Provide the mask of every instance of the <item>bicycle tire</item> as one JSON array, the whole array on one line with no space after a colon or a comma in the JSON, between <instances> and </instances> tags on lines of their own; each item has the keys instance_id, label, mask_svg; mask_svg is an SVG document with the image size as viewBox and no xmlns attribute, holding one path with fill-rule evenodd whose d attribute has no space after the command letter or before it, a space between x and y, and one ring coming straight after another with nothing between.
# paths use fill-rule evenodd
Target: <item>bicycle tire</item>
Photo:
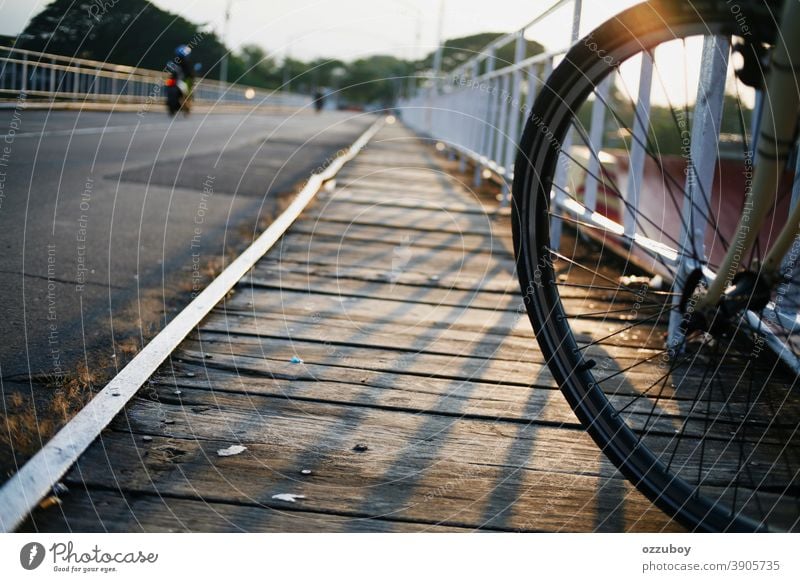
<instances>
[{"instance_id":1,"label":"bicycle tire","mask_svg":"<svg viewBox=\"0 0 800 582\"><path fill-rule=\"evenodd\" d=\"M670 41L701 35L736 35L741 24L726 2L663 2L653 1L631 7L578 41L548 78L534 104L518 147L513 186L512 224L518 275L528 315L543 355L565 397L590 436L629 481L660 508L692 531L765 531L775 529L796 530L798 521L796 515L759 515L749 507L737 508L736 495L727 489L709 495L712 479L705 476L701 460L696 484L671 465L678 443L666 464L665 451L656 447L669 438L647 425L637 430L630 418L633 414L612 400L621 396L602 388L595 372L596 362L585 356L585 332L576 325L577 316L564 307L571 300L562 296L565 286L560 283L555 263L564 256L555 255L550 245L551 195L564 139L571 127L579 123L579 113L602 80L630 58ZM751 4L751 24L760 24L756 34L774 37L774 26L768 17L775 3ZM618 257L619 245L613 255L602 240L593 242L594 251L588 260L594 261L597 275ZM784 490L790 504L800 505L795 477ZM752 486L751 498L775 493L762 480ZM704 448L713 441L707 432L692 436ZM749 411L736 429L745 442ZM740 464L735 473L738 488L744 471ZM568 268L586 267L566 257ZM583 227L577 220L573 225L573 233ZM656 396L653 410L661 404ZM579 250L587 243L574 243ZM713 386L707 400L712 403ZM717 481L713 490L723 487ZM727 347L724 357L733 352ZM795 430L789 438L794 443ZM738 335L731 342L742 340Z\"/></svg>"}]
</instances>

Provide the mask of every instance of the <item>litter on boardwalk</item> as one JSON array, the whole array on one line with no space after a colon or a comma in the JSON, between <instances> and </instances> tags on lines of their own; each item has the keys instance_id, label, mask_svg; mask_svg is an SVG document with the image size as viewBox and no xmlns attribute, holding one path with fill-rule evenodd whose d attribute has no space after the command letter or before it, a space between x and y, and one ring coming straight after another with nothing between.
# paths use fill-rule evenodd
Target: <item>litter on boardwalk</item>
<instances>
[{"instance_id":1,"label":"litter on boardwalk","mask_svg":"<svg viewBox=\"0 0 800 582\"><path fill-rule=\"evenodd\" d=\"M272 496L272 499L274 499L294 503L300 499L305 499L305 496L303 495L288 493L284 493L282 494L277 494Z\"/></svg>"},{"instance_id":2,"label":"litter on boardwalk","mask_svg":"<svg viewBox=\"0 0 800 582\"><path fill-rule=\"evenodd\" d=\"M217 452L218 456L225 457L237 455L248 449L247 447L240 445L231 445L231 446L223 449L219 449Z\"/></svg>"}]
</instances>

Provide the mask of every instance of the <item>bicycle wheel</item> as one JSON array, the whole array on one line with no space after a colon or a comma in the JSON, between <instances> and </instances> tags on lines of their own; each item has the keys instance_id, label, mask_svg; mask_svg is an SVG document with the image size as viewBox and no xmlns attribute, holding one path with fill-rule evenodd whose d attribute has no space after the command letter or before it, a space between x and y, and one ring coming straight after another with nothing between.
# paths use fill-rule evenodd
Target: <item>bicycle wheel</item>
<instances>
[{"instance_id":1,"label":"bicycle wheel","mask_svg":"<svg viewBox=\"0 0 800 582\"><path fill-rule=\"evenodd\" d=\"M547 81L534 105L519 146L513 188L513 224L517 269L529 317L544 357L576 415L605 454L638 489L687 528L700 531L797 530L800 505L797 372L785 362L800 354L796 328L797 297L790 274L783 295L775 290L709 322L684 326L680 344L666 346L670 316L690 321L692 293L733 242L730 238L745 201L754 93L733 74L733 58L722 82L725 86L721 138L714 137L712 180L703 191L691 177L699 171L690 157L694 124L703 122L690 83L683 82L683 98L676 97L676 76L700 61L700 51L715 47L727 59L727 41L742 31L743 14L753 37L766 43L774 41L773 4L741 4L743 13L733 13L725 2L651 2L628 9L575 44ZM742 259L743 271L758 269L760 255L786 216L792 179L787 175L755 250ZM635 104L645 74L641 59L652 59L653 97L644 139L637 140L635 123L644 124ZM605 119L603 147L597 148L589 125L598 108ZM641 183L631 185L637 144L643 153ZM703 250L680 236L687 231L702 231ZM697 262L697 271L681 277L677 265L684 259ZM780 359L769 346L786 349ZM589 188L596 188L596 200L590 204ZM638 190L638 204L631 203L633 188ZM553 220L561 221L562 233L552 227Z\"/></svg>"}]
</instances>

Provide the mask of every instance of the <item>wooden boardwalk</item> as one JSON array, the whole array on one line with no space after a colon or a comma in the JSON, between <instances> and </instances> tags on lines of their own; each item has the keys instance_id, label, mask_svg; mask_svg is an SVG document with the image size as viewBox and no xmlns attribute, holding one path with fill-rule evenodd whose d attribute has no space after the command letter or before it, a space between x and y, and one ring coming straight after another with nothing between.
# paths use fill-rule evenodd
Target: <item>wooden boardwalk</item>
<instances>
[{"instance_id":1,"label":"wooden boardwalk","mask_svg":"<svg viewBox=\"0 0 800 582\"><path fill-rule=\"evenodd\" d=\"M480 199L453 176L452 166L399 125L383 128L370 145L339 174L337 187L317 199L280 242L172 357L171 365L163 369L90 448L64 480L70 491L59 506L37 511L23 528L47 531L459 531L656 531L680 529L625 481L582 430L542 362L526 316L521 312L507 217L492 215L493 204ZM217 454L235 444L247 449L231 457Z\"/></svg>"}]
</instances>

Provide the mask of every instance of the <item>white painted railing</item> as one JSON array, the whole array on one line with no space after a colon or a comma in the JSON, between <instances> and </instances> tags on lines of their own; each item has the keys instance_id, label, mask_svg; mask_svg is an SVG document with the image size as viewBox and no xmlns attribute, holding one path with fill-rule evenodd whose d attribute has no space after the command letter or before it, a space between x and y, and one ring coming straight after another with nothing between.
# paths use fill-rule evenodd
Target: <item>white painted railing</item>
<instances>
[{"instance_id":1,"label":"white painted railing","mask_svg":"<svg viewBox=\"0 0 800 582\"><path fill-rule=\"evenodd\" d=\"M0 98L12 98L24 93L27 97L61 101L66 100L95 102L99 101L119 103L146 103L163 99L163 83L168 74L164 71L158 71L26 50L12 47L0 46ZM308 106L311 102L310 97L292 93L262 90L235 84L229 84L207 79L198 79L193 92L194 100L209 103L245 103L255 105L270 105L297 108Z\"/></svg>"},{"instance_id":2,"label":"white painted railing","mask_svg":"<svg viewBox=\"0 0 800 582\"><path fill-rule=\"evenodd\" d=\"M578 39L581 32L584 3L580 0L560 0L519 30L496 39L475 56L451 72L429 80L413 97L399 103L398 110L403 121L418 133L440 142L460 159L463 170L469 160L474 166L474 184L491 177L500 179L503 185L501 205L508 204L518 141L537 94L558 61ZM652 262L668 282L679 281L698 266L672 245L645 237L637 220L641 190L644 183L647 137L649 128L654 64L652 56L646 55L641 60L637 95L631 99L635 106L628 158L627 175L620 185L622 194L621 215L616 222L596 211L601 152L604 147L607 96L619 73L615 71L597 87L585 143L573 144L573 131L569 132L561 145L562 151L585 159L582 201L566 195L569 163L559 163L550 200L557 209L551 220L551 247L557 250L561 243L562 215L569 215L604 232L624 239L658 260ZM714 179L730 49L729 38L705 37L693 121L688 173L679 239L682 248L699 249L702 257L706 232L701 228L691 233L685 225L699 225L707 228L707 221L692 215L710 206L709 197ZM560 22L566 22L564 10L572 9L571 32L564 31L563 47L530 57L526 56L527 40L537 40L533 28L560 11ZM748 312L750 318L782 358L800 373L800 358L785 355L786 350L754 313ZM800 314L795 311L779 314L786 329L800 329ZM498 63L497 50L515 42L515 55L512 63ZM792 206L800 202L800 180L794 180ZM588 155L578 155L575 145L580 145ZM755 125L759 109L756 105L751 125ZM771 303L765 311L768 315L777 310ZM800 159L798 155L795 171L800 176ZM670 321L670 339L677 324ZM706 276L713 279L714 273L705 268ZM755 100L759 104L762 98L756 93ZM676 310L672 319L681 317ZM751 138L751 152L756 147Z\"/></svg>"},{"instance_id":3,"label":"white painted railing","mask_svg":"<svg viewBox=\"0 0 800 582\"><path fill-rule=\"evenodd\" d=\"M474 180L476 184L493 174L503 180L506 202L512 178L517 142L538 90L553 68L554 60L563 55L578 35L582 2L578 0L560 0L517 31L500 37L488 45L478 54L451 72L422 87L414 97L400 102L398 109L404 122L418 132L440 141L457 153L462 161L471 160L475 163ZM565 38L562 48L527 57L527 35L531 29L568 4L572 4L572 39ZM498 50L513 43L515 56L512 63L499 63L496 55Z\"/></svg>"}]
</instances>

